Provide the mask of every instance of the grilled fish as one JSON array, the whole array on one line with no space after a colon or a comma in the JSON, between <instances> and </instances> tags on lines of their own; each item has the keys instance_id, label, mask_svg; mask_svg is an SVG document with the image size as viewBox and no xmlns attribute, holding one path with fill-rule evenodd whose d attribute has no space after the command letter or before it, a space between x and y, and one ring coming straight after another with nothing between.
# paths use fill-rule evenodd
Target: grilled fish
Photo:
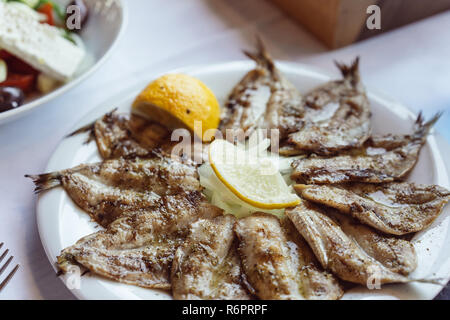
<instances>
[{"instance_id":1,"label":"grilled fish","mask_svg":"<svg viewBox=\"0 0 450 320\"><path fill-rule=\"evenodd\" d=\"M328 208L325 213L336 222L347 236L353 240L370 256L382 264L387 268L392 271L403 275L407 275L414 271L417 266L417 258L414 246L411 241L379 232L372 228L362 224L356 220L348 216L337 213L337 211Z\"/></svg>"},{"instance_id":2,"label":"grilled fish","mask_svg":"<svg viewBox=\"0 0 450 320\"><path fill-rule=\"evenodd\" d=\"M362 146L365 141L369 138L371 129L370 122L371 113L370 109L370 105L363 86L360 80L358 67L359 63L359 57L351 65L347 66L342 64L336 63L343 76L343 80L331 81L317 88L306 94L304 98L305 104L308 110L305 114L304 121L304 126L298 131L289 135L288 143L295 149L318 154L325 155L335 154L339 151Z\"/></svg>"},{"instance_id":3,"label":"grilled fish","mask_svg":"<svg viewBox=\"0 0 450 320\"><path fill-rule=\"evenodd\" d=\"M128 158L150 156L153 150L170 141L170 131L163 126L157 123L148 121L141 117L134 115L128 115L120 114L113 110L94 122L77 130L69 135L70 136L84 132L89 132L89 136L86 142L95 140L100 154L103 159L112 159L121 157Z\"/></svg>"},{"instance_id":4,"label":"grilled fish","mask_svg":"<svg viewBox=\"0 0 450 320\"><path fill-rule=\"evenodd\" d=\"M309 244L323 268L332 272L343 280L364 285L374 285L386 283L406 283L412 281L406 277L390 270L363 250L361 246L344 232L335 221L329 217L318 207L304 200L301 204L293 208L286 209L286 214L293 223L299 232Z\"/></svg>"},{"instance_id":5,"label":"grilled fish","mask_svg":"<svg viewBox=\"0 0 450 320\"><path fill-rule=\"evenodd\" d=\"M423 185L404 182L402 183L390 183L378 185L358 183L345 187L326 185L296 185L295 189L305 199L332 207L359 220L363 223L388 234L401 235L419 231L429 226L440 213L450 198L450 192L442 187Z\"/></svg>"},{"instance_id":6,"label":"grilled fish","mask_svg":"<svg viewBox=\"0 0 450 320\"><path fill-rule=\"evenodd\" d=\"M89 135L86 144L95 139L100 156L104 159L112 159L123 158L130 159L138 157L145 158L153 157L155 153L169 157L188 164L200 164L205 157L206 144L197 143L192 139L186 146L186 136L181 136L172 142L170 130L160 124L149 121L137 115L132 114L130 115L118 114L114 110L91 124L81 128L69 135L70 136L88 131Z\"/></svg>"},{"instance_id":7,"label":"grilled fish","mask_svg":"<svg viewBox=\"0 0 450 320\"><path fill-rule=\"evenodd\" d=\"M413 135L388 135L383 137L379 136L372 137L363 148L352 150L350 154L326 158L322 157L312 157L296 160L292 165L294 169L291 178L299 183L316 184L333 184L347 182L362 182L375 183L388 182L404 178L412 169L416 165L420 150L425 142L431 128L441 115L438 114L429 121L424 123L423 118L420 113L415 124L415 129Z\"/></svg>"},{"instance_id":8,"label":"grilled fish","mask_svg":"<svg viewBox=\"0 0 450 320\"><path fill-rule=\"evenodd\" d=\"M220 129L225 137L227 129L232 130L237 130L242 129L244 133L244 137L248 137L256 128L275 129L279 129L279 135L282 140L288 133L296 131L302 124L301 117L303 113L303 106L301 96L297 90L281 73L276 67L274 63L264 47L261 39L258 39L258 51L255 53L244 51L245 54L256 62L256 68L247 73L244 77L233 89L231 93L221 116L221 120Z\"/></svg>"},{"instance_id":9,"label":"grilled fish","mask_svg":"<svg viewBox=\"0 0 450 320\"><path fill-rule=\"evenodd\" d=\"M171 273L172 289L172 293L175 299L249 299L250 295L243 285L241 264L237 251L237 243L233 231L233 227L236 220L231 214L224 216L220 216L214 219L202 219L192 224L190 234L182 245L176 251Z\"/></svg>"},{"instance_id":10,"label":"grilled fish","mask_svg":"<svg viewBox=\"0 0 450 320\"><path fill-rule=\"evenodd\" d=\"M161 205L161 196L184 194L189 197L201 197L200 192L201 188L196 168L165 157L157 156L147 159L113 159L98 163L81 165L74 168L52 173L37 175L29 175L36 185L35 191L38 193L61 185L73 201L82 209L88 213L96 222L105 227L124 213L154 209Z\"/></svg>"},{"instance_id":11,"label":"grilled fish","mask_svg":"<svg viewBox=\"0 0 450 320\"><path fill-rule=\"evenodd\" d=\"M193 200L180 195L164 197L164 204L156 209L137 214L123 216L110 224L106 229L87 236L81 239L74 245L63 250L58 259L58 266L64 273L73 265L80 265L97 274L116 281L148 288L170 289L170 271L174 255L178 246L182 244L187 235L190 225L200 218L213 218L222 214L222 210L206 203L199 199Z\"/></svg>"},{"instance_id":12,"label":"grilled fish","mask_svg":"<svg viewBox=\"0 0 450 320\"><path fill-rule=\"evenodd\" d=\"M129 115L117 113L115 108L113 111L107 113L101 118L71 133L68 137L84 132L88 132L89 136L85 143L95 140L100 156L104 159L143 157L151 155L152 151L164 144L170 141L170 133L168 129L157 123L149 121L139 116L133 114Z\"/></svg>"},{"instance_id":13,"label":"grilled fish","mask_svg":"<svg viewBox=\"0 0 450 320\"><path fill-rule=\"evenodd\" d=\"M319 269L310 250L298 234L283 227L278 218L272 215L263 213L255 213L250 216L239 220L235 226L235 231L240 241L238 249L242 260L243 268L249 283L256 296L262 299L337 299L342 295L342 290L332 275Z\"/></svg>"}]
</instances>

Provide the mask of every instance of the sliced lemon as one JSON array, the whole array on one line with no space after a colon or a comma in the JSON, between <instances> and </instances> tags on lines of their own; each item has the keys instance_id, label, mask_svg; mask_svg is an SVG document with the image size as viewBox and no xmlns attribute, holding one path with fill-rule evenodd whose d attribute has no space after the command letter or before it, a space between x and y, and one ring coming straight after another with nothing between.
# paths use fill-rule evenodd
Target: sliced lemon
<instances>
[{"instance_id":1,"label":"sliced lemon","mask_svg":"<svg viewBox=\"0 0 450 320\"><path fill-rule=\"evenodd\" d=\"M210 130L214 131L218 127L220 120L220 106L213 92L201 81L193 77L183 74L167 74L151 82L136 98L132 106L132 112L150 120L155 121L164 125L170 129L184 128L193 132L204 141L210 141L213 135ZM204 134L208 131L207 135Z\"/></svg>"},{"instance_id":2,"label":"sliced lemon","mask_svg":"<svg viewBox=\"0 0 450 320\"><path fill-rule=\"evenodd\" d=\"M292 192L279 172L277 167L269 158L257 157L243 147L235 145L225 140L214 140L209 147L209 158L210 164L215 174L220 181L241 200L255 207L265 209L279 209L294 206L300 203L299 197Z\"/></svg>"}]
</instances>

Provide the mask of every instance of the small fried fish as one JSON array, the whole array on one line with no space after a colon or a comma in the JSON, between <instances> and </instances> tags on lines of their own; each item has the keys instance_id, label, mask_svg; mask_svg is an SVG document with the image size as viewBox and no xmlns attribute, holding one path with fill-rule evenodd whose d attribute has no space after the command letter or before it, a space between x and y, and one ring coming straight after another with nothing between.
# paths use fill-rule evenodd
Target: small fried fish
<instances>
[{"instance_id":1,"label":"small fried fish","mask_svg":"<svg viewBox=\"0 0 450 320\"><path fill-rule=\"evenodd\" d=\"M148 288L170 289L170 271L174 255L178 246L182 244L187 235L190 225L201 218L213 218L222 214L222 210L199 200L194 202L182 196L168 196L163 199L165 204L156 209L137 214L124 216L111 223L106 229L87 236L81 239L74 245L63 250L58 258L58 266L63 273L67 272L72 265L80 265L97 274L116 281Z\"/></svg>"},{"instance_id":2,"label":"small fried fish","mask_svg":"<svg viewBox=\"0 0 450 320\"><path fill-rule=\"evenodd\" d=\"M426 140L428 134L434 124L439 118L441 114L438 114L429 121L424 123L420 113L415 124L415 132L411 135L389 135L382 137L377 136L372 138L367 142L366 146L360 149L354 150L349 154L326 158L322 157L311 157L297 160L292 165L294 169L291 178L299 183L316 184L334 184L348 182L357 182L380 183L403 179L412 169L416 163L421 149Z\"/></svg>"},{"instance_id":3,"label":"small fried fish","mask_svg":"<svg viewBox=\"0 0 450 320\"><path fill-rule=\"evenodd\" d=\"M401 235L419 231L429 226L440 213L450 197L449 191L441 187L433 185L423 185L405 182L403 183L388 183L379 185L367 184L355 184L345 187L326 185L296 185L295 189L305 199L334 208L357 219L363 223L388 234Z\"/></svg>"},{"instance_id":4,"label":"small fried fish","mask_svg":"<svg viewBox=\"0 0 450 320\"><path fill-rule=\"evenodd\" d=\"M372 285L388 283L405 283L413 281L402 275L394 272L390 270L363 250L363 248L354 240L347 235L335 221L329 217L318 207L304 200L301 204L293 208L286 209L286 214L293 223L299 232L309 244L323 268L332 272L341 279L347 281L365 285Z\"/></svg>"},{"instance_id":5,"label":"small fried fish","mask_svg":"<svg viewBox=\"0 0 450 320\"><path fill-rule=\"evenodd\" d=\"M59 186L62 186L69 196L79 207L85 211L97 222L104 227L119 217L125 212L133 212L151 209L159 206L161 196L180 194L185 194L191 197L200 197L200 185L196 168L165 157L155 157L147 159L113 159L98 163L80 165L74 168L52 173L37 175L28 175L35 183L37 193Z\"/></svg>"},{"instance_id":6,"label":"small fried fish","mask_svg":"<svg viewBox=\"0 0 450 320\"><path fill-rule=\"evenodd\" d=\"M336 63L343 76L343 80L330 81L306 94L304 98L306 111L304 118L304 126L298 131L289 135L288 144L291 148L311 153L311 152L322 155L330 155L335 154L340 151L356 147L361 147L365 141L369 138L371 129L370 122L371 113L370 109L370 105L363 86L361 82L358 67L360 58L356 58L354 62L348 66L342 64Z\"/></svg>"},{"instance_id":7,"label":"small fried fish","mask_svg":"<svg viewBox=\"0 0 450 320\"><path fill-rule=\"evenodd\" d=\"M250 295L243 284L241 263L237 251L237 242L233 231L233 227L236 220L231 214L210 219L200 219L191 226L190 233L186 240L176 251L171 273L172 291L174 298L187 300L196 299L249 299Z\"/></svg>"},{"instance_id":8,"label":"small fried fish","mask_svg":"<svg viewBox=\"0 0 450 320\"><path fill-rule=\"evenodd\" d=\"M247 73L244 77L234 88L229 97L221 117L220 129L225 137L227 129L234 130L242 129L245 134L244 137L250 136L256 128L275 129L279 129L279 135L280 139L286 138L288 133L294 132L302 126L303 105L301 96L298 91L282 74L276 67L272 59L267 52L261 40L258 37L258 51L255 53L244 51L245 54L256 62L256 68Z\"/></svg>"},{"instance_id":9,"label":"small fried fish","mask_svg":"<svg viewBox=\"0 0 450 320\"><path fill-rule=\"evenodd\" d=\"M87 141L95 140L100 154L103 159L113 159L121 157L128 158L150 156L153 150L170 141L170 133L168 129L157 123L148 121L141 117L134 115L128 115L120 114L113 110L94 122L73 132L70 136L84 132L89 132L89 137Z\"/></svg>"},{"instance_id":10,"label":"small fried fish","mask_svg":"<svg viewBox=\"0 0 450 320\"><path fill-rule=\"evenodd\" d=\"M343 292L335 278L330 274L321 270L316 264L315 260L308 247L293 229L284 228L277 217L264 213L255 213L250 216L239 220L235 226L235 231L239 239L239 252L241 257L244 272L254 294L261 299L301 300L308 299L339 299Z\"/></svg>"},{"instance_id":11,"label":"small fried fish","mask_svg":"<svg viewBox=\"0 0 450 320\"><path fill-rule=\"evenodd\" d=\"M417 265L417 256L412 242L395 236L382 233L375 230L346 215L340 214L336 211L328 208L325 213L334 220L341 228L344 233L353 240L370 256L382 264L391 271L404 275L408 275L416 269Z\"/></svg>"}]
</instances>

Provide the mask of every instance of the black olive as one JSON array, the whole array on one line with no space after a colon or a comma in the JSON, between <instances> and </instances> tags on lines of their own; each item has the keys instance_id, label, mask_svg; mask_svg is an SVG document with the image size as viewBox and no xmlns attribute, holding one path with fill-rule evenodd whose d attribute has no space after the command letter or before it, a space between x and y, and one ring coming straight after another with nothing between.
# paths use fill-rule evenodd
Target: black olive
<instances>
[{"instance_id":1,"label":"black olive","mask_svg":"<svg viewBox=\"0 0 450 320\"><path fill-rule=\"evenodd\" d=\"M74 27L72 27L72 24L78 20L74 20L73 14L76 14L77 11L74 12L70 10L66 17L66 25L70 31L76 32L81 30L82 27L88 18L89 12L89 11L83 0L72 0L67 6L67 8L74 5L78 7L80 16L79 18L80 24L80 28Z\"/></svg>"},{"instance_id":2,"label":"black olive","mask_svg":"<svg viewBox=\"0 0 450 320\"><path fill-rule=\"evenodd\" d=\"M2 112L16 108L23 104L25 97L23 92L20 88L12 87L1 87L0 85L0 112Z\"/></svg>"}]
</instances>

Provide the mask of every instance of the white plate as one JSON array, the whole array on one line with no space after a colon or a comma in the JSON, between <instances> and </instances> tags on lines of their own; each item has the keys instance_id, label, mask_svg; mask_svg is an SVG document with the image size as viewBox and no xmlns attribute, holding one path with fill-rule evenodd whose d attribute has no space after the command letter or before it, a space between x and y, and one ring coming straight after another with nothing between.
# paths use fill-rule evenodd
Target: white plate
<instances>
[{"instance_id":1,"label":"white plate","mask_svg":"<svg viewBox=\"0 0 450 320\"><path fill-rule=\"evenodd\" d=\"M35 108L48 102L72 88L84 80L96 70L107 58L114 48L118 40L125 30L127 19L127 12L126 1L116 0L103 1L93 0L84 0L89 11L89 18L79 35L82 39L86 50L86 54L77 71L74 78L70 81L57 89L45 95L37 95L37 97L28 101L23 105L17 108L4 112L0 112L0 124L8 122L18 118ZM65 7L69 0L54 0Z\"/></svg>"},{"instance_id":2,"label":"white plate","mask_svg":"<svg viewBox=\"0 0 450 320\"><path fill-rule=\"evenodd\" d=\"M55 265L56 257L62 249L75 243L79 238L99 230L84 212L75 205L61 188L57 188L40 195L37 207L38 226L42 242L51 263ZM450 233L449 224L450 208L447 207L434 223L425 231L419 233L413 238L418 255L418 268L410 277L415 278L450 278ZM82 277L80 288L71 291L78 297L84 299L171 299L170 295L162 291L145 289L118 283L92 275ZM254 66L251 62L246 61L208 66L188 68L176 71L190 74L204 81L215 93L222 105L229 91L247 71ZM372 104L374 131L380 133L409 133L415 116L406 108L378 94L369 91L369 97ZM79 135L62 141L51 158L46 169L47 172L70 168L82 163L95 162L100 160L95 143L84 145L85 135ZM359 287L345 293L344 299L432 299L443 288L429 284L412 283L403 285L384 285L381 290L370 290ZM427 143L422 149L419 160L409 180L421 183L436 184L449 188L449 181L447 171L433 135L429 135ZM302 93L328 80L330 76L306 66L288 63L278 63L279 67ZM86 116L74 129L93 121L106 112L118 106L121 111L129 111L133 99L147 83L143 83L140 87L115 97Z\"/></svg>"}]
</instances>

